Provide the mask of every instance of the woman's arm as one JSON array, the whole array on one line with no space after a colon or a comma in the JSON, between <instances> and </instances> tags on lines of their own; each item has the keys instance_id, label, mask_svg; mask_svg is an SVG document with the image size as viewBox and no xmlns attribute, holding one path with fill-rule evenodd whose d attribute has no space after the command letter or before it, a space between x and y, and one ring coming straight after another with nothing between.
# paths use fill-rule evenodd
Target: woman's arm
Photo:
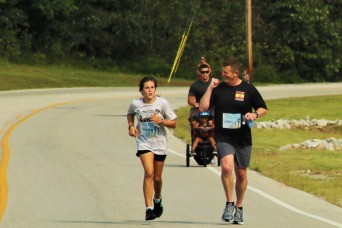
<instances>
[{"instance_id":1,"label":"woman's arm","mask_svg":"<svg viewBox=\"0 0 342 228\"><path fill-rule=\"evenodd\" d=\"M139 132L137 128L135 127L134 122L134 114L127 114L128 130L129 133L128 134L133 137L137 137L139 134Z\"/></svg>"},{"instance_id":2,"label":"woman's arm","mask_svg":"<svg viewBox=\"0 0 342 228\"><path fill-rule=\"evenodd\" d=\"M170 120L164 119L162 123L163 126L170 128L176 128L176 119Z\"/></svg>"}]
</instances>

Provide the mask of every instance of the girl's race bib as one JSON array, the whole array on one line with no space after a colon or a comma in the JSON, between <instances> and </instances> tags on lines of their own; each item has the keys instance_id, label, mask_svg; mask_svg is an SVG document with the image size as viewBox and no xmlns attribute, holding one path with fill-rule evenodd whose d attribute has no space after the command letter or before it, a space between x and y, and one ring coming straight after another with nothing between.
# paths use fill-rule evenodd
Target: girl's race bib
<instances>
[{"instance_id":1,"label":"girl's race bib","mask_svg":"<svg viewBox=\"0 0 342 228\"><path fill-rule=\"evenodd\" d=\"M157 136L159 132L159 126L157 124L150 122L140 122L140 134L148 138Z\"/></svg>"}]
</instances>

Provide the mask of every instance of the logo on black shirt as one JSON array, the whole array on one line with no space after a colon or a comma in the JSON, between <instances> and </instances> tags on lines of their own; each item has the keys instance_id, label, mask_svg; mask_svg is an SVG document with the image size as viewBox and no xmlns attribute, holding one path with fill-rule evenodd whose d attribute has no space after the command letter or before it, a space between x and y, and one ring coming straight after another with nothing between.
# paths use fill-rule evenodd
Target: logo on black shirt
<instances>
[{"instance_id":1,"label":"logo on black shirt","mask_svg":"<svg viewBox=\"0 0 342 228\"><path fill-rule=\"evenodd\" d=\"M245 92L240 91L236 91L235 96L235 100L240 101L244 101Z\"/></svg>"}]
</instances>

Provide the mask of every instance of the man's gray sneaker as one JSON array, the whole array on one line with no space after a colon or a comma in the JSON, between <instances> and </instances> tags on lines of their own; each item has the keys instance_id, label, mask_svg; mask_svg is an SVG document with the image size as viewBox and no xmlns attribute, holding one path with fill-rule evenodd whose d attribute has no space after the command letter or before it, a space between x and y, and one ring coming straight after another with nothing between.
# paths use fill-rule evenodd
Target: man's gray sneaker
<instances>
[{"instance_id":1,"label":"man's gray sneaker","mask_svg":"<svg viewBox=\"0 0 342 228\"><path fill-rule=\"evenodd\" d=\"M244 224L243 211L242 207L240 210L238 207L236 207L234 216L234 220L233 223L236 224Z\"/></svg>"},{"instance_id":2,"label":"man's gray sneaker","mask_svg":"<svg viewBox=\"0 0 342 228\"><path fill-rule=\"evenodd\" d=\"M224 221L228 222L232 222L234 218L235 208L234 204L226 203L226 206L223 213L222 218Z\"/></svg>"}]
</instances>

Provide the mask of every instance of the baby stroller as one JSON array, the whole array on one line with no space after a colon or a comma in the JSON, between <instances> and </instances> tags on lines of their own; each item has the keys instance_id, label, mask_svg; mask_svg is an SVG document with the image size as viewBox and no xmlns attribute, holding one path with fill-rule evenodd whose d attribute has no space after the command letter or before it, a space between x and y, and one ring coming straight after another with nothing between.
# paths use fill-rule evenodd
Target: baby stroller
<instances>
[{"instance_id":1,"label":"baby stroller","mask_svg":"<svg viewBox=\"0 0 342 228\"><path fill-rule=\"evenodd\" d=\"M210 164L216 155L217 159L217 163L219 167L220 165L220 161L219 161L217 153L209 141L208 138L203 138L202 142L199 142L195 150L192 149L193 144L197 134L196 133L196 127L194 127L194 122L199 121L197 116L195 117L190 119L191 133L191 145L189 144L186 145L186 166L189 167L190 165L190 158L194 156L194 160L200 165L202 165L205 167L209 164ZM199 113L199 118L203 117L207 117L208 119L212 121L212 117L208 111L206 112L201 112ZM207 131L213 131L213 129L208 127ZM203 129L201 130L205 131L207 130Z\"/></svg>"}]
</instances>

